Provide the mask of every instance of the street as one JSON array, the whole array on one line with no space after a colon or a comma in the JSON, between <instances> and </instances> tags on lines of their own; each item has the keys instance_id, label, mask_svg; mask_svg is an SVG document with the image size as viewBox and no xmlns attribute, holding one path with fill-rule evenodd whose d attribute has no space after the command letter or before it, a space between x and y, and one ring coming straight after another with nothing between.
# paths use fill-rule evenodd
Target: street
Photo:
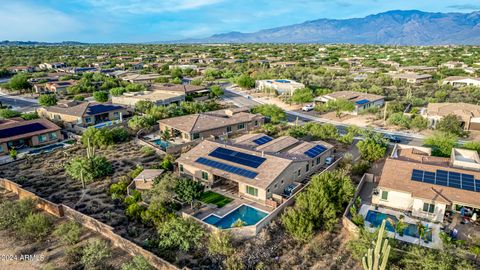
<instances>
[{"instance_id":1,"label":"street","mask_svg":"<svg viewBox=\"0 0 480 270\"><path fill-rule=\"evenodd\" d=\"M35 99L26 98L22 97L8 95L3 93L0 93L0 104L4 106L11 106L12 108L13 109L22 112L36 111L34 110L39 107L38 101Z\"/></svg>"},{"instance_id":2,"label":"street","mask_svg":"<svg viewBox=\"0 0 480 270\"><path fill-rule=\"evenodd\" d=\"M288 122L294 122L298 120L304 122L308 122L312 121L324 123L328 123L332 124L336 126L340 134L346 134L347 132L348 125L310 115L304 112L300 111L286 111L287 119ZM224 91L224 98L230 101L236 106L241 107L243 106L252 107L263 104L252 98L248 98L244 95L239 93L232 89L227 87ZM375 128L374 130L379 133L393 135L398 137L401 139L401 143L404 144L419 146L423 145L424 136L417 134L411 134L403 132L394 132Z\"/></svg>"}]
</instances>

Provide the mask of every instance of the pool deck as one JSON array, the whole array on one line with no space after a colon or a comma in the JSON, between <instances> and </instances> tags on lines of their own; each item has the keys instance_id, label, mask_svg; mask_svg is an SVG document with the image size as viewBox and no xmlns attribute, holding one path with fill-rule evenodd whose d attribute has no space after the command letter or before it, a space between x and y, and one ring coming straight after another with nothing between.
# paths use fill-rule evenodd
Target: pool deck
<instances>
[{"instance_id":1,"label":"pool deck","mask_svg":"<svg viewBox=\"0 0 480 270\"><path fill-rule=\"evenodd\" d=\"M402 212L380 207L376 210L374 206L367 204L363 204L358 212L365 218L369 210L372 210L387 214L393 215L399 218L401 214L404 216L404 220L406 223L415 224L420 220L406 216ZM443 244L439 236L440 232L441 225L436 223L426 222L422 221L423 224L428 226L428 228L432 228L432 241L427 243L426 244L424 240L420 241L420 245L425 247L437 249L442 249ZM387 231L387 235L392 238L396 237L395 238L402 241L414 244L419 244L419 238L404 235L404 236L395 235L395 233ZM371 226L370 222L365 220L365 227L368 231L373 232L377 229Z\"/></svg>"}]
</instances>

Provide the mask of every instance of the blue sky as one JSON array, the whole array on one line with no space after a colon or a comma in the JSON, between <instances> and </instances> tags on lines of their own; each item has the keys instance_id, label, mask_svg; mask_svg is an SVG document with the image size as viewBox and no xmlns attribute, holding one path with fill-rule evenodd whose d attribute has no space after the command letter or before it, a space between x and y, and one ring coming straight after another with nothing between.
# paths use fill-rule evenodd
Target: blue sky
<instances>
[{"instance_id":1,"label":"blue sky","mask_svg":"<svg viewBox=\"0 0 480 270\"><path fill-rule=\"evenodd\" d=\"M469 12L480 9L480 0L0 0L0 18L2 25L0 32L0 40L15 40L56 41L72 40L86 42L145 42L175 40L189 38L206 37L213 34L233 31L252 32L262 29L291 24L322 18L333 18L337 19L359 17L395 9L414 9L438 12Z\"/></svg>"}]
</instances>

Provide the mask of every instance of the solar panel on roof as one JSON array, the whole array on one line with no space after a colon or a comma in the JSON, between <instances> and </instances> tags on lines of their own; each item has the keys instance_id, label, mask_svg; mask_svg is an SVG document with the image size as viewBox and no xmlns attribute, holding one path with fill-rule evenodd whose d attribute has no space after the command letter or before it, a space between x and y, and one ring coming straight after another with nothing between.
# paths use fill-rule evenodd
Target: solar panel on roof
<instances>
[{"instance_id":1,"label":"solar panel on roof","mask_svg":"<svg viewBox=\"0 0 480 270\"><path fill-rule=\"evenodd\" d=\"M201 157L196 160L197 164L198 163L214 168L238 175L252 179L254 179L258 174L258 173L248 170L241 168L240 168L223 163L205 158Z\"/></svg>"},{"instance_id":2,"label":"solar panel on roof","mask_svg":"<svg viewBox=\"0 0 480 270\"><path fill-rule=\"evenodd\" d=\"M267 143L273 140L271 137L267 136L263 136L259 138L252 141L258 145L262 145Z\"/></svg>"},{"instance_id":3,"label":"solar panel on roof","mask_svg":"<svg viewBox=\"0 0 480 270\"><path fill-rule=\"evenodd\" d=\"M88 108L86 113L89 115L93 115L107 112L115 110L123 109L123 107L121 106L109 104L97 104L93 105L90 105Z\"/></svg>"},{"instance_id":4,"label":"solar panel on roof","mask_svg":"<svg viewBox=\"0 0 480 270\"><path fill-rule=\"evenodd\" d=\"M364 99L354 102L359 105L362 105L370 102L370 101L366 99Z\"/></svg>"},{"instance_id":5,"label":"solar panel on roof","mask_svg":"<svg viewBox=\"0 0 480 270\"><path fill-rule=\"evenodd\" d=\"M246 166L254 168L258 168L266 159L265 158L252 155L220 147L218 147L208 155L210 156L225 160Z\"/></svg>"},{"instance_id":6,"label":"solar panel on roof","mask_svg":"<svg viewBox=\"0 0 480 270\"><path fill-rule=\"evenodd\" d=\"M0 131L0 138L4 138L16 136L20 135L34 132L49 129L40 123L31 123L31 124L14 127L1 130Z\"/></svg>"},{"instance_id":7,"label":"solar panel on roof","mask_svg":"<svg viewBox=\"0 0 480 270\"><path fill-rule=\"evenodd\" d=\"M304 152L304 154L311 158L315 158L316 157L328 149L323 146L319 145L317 145Z\"/></svg>"},{"instance_id":8,"label":"solar panel on roof","mask_svg":"<svg viewBox=\"0 0 480 270\"><path fill-rule=\"evenodd\" d=\"M470 174L466 174L455 172L442 170L438 170L435 172L431 172L420 170L413 169L412 172L411 180L421 182L449 187L466 190L480 192L480 180L474 178L474 176Z\"/></svg>"}]
</instances>

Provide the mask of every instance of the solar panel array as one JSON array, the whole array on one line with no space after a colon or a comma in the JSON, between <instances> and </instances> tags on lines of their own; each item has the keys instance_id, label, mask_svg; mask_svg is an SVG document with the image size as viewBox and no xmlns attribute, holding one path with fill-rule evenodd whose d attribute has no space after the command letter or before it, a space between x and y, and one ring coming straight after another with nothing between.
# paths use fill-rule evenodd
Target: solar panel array
<instances>
[{"instance_id":1,"label":"solar panel array","mask_svg":"<svg viewBox=\"0 0 480 270\"><path fill-rule=\"evenodd\" d=\"M262 145L267 143L273 140L271 137L267 136L263 136L259 138L252 141L258 145Z\"/></svg>"},{"instance_id":2,"label":"solar panel array","mask_svg":"<svg viewBox=\"0 0 480 270\"><path fill-rule=\"evenodd\" d=\"M309 151L304 152L304 154L311 158L315 158L316 157L328 149L323 146L319 145L317 145L308 150Z\"/></svg>"},{"instance_id":3,"label":"solar panel array","mask_svg":"<svg viewBox=\"0 0 480 270\"><path fill-rule=\"evenodd\" d=\"M238 175L252 179L254 179L258 174L258 173L248 170L229 165L221 162L219 162L205 158L201 157L196 160L197 164L198 163L214 168Z\"/></svg>"},{"instance_id":4,"label":"solar panel array","mask_svg":"<svg viewBox=\"0 0 480 270\"><path fill-rule=\"evenodd\" d=\"M258 168L266 159L265 158L252 155L220 147L218 147L208 155L210 156L225 160L246 166L254 168Z\"/></svg>"},{"instance_id":5,"label":"solar panel array","mask_svg":"<svg viewBox=\"0 0 480 270\"><path fill-rule=\"evenodd\" d=\"M480 180L474 178L474 176L470 174L465 174L451 171L439 170L432 172L413 169L411 180L421 182L438 185L471 191L480 192Z\"/></svg>"},{"instance_id":6,"label":"solar panel array","mask_svg":"<svg viewBox=\"0 0 480 270\"><path fill-rule=\"evenodd\" d=\"M115 110L123 109L123 107L121 106L109 104L96 104L94 105L90 105L87 110L87 115L93 115L107 112Z\"/></svg>"},{"instance_id":7,"label":"solar panel array","mask_svg":"<svg viewBox=\"0 0 480 270\"><path fill-rule=\"evenodd\" d=\"M1 130L0 131L0 138L4 138L16 136L20 135L34 132L43 130L47 129L49 129L40 123L31 123L31 124L14 127Z\"/></svg>"},{"instance_id":8,"label":"solar panel array","mask_svg":"<svg viewBox=\"0 0 480 270\"><path fill-rule=\"evenodd\" d=\"M365 99L364 99L354 102L359 105L363 105L364 104L369 103L369 100Z\"/></svg>"}]
</instances>

